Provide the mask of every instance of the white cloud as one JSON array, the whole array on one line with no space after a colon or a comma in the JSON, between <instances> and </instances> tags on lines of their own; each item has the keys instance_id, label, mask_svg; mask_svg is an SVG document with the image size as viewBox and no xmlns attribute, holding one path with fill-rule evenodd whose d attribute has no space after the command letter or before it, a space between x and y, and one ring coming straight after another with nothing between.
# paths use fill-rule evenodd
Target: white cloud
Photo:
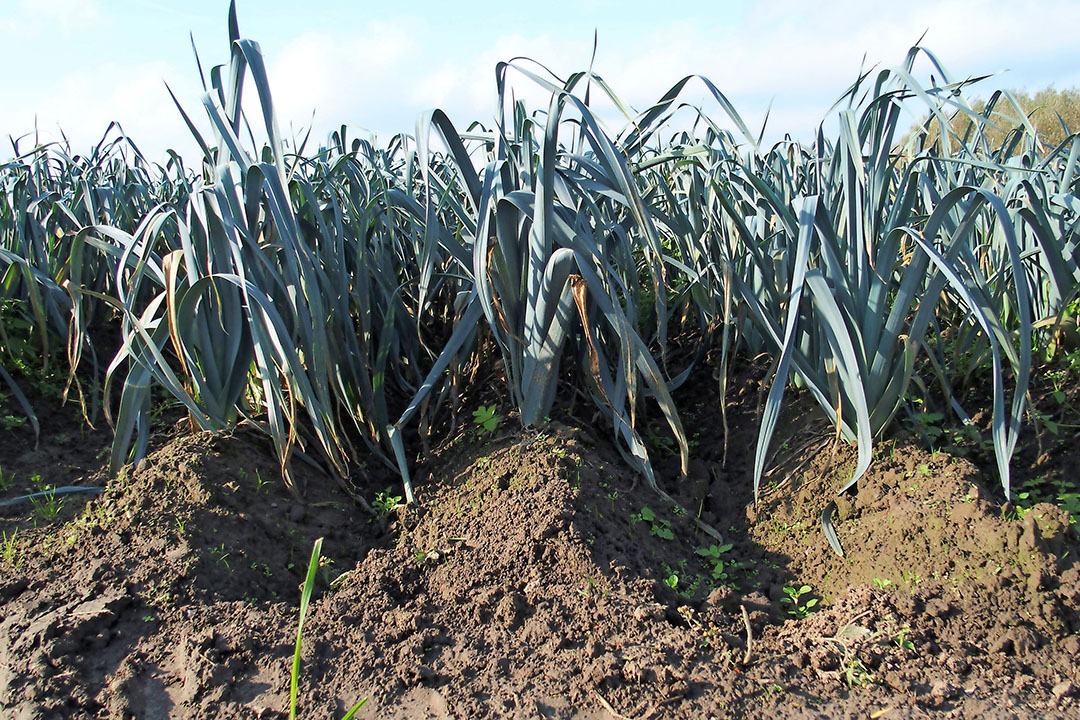
<instances>
[{"instance_id":1,"label":"white cloud","mask_svg":"<svg viewBox=\"0 0 1080 720\"><path fill-rule=\"evenodd\" d=\"M372 23L355 33L306 32L277 51L269 51L268 69L278 117L282 126L307 127L315 111L315 134L320 137L344 123L388 134L413 131L417 114L439 107L463 128L476 119L490 126L495 112L495 63L526 52L537 57L557 57L565 50L547 36L528 38L514 35L496 38L486 49L451 57L439 46L437 29L420 19L404 19L394 22ZM535 108L547 103L547 93L536 91L531 83L515 83Z\"/></svg>"},{"instance_id":2,"label":"white cloud","mask_svg":"<svg viewBox=\"0 0 1080 720\"><path fill-rule=\"evenodd\" d=\"M0 20L0 32L21 35L51 35L56 31L66 37L75 32L92 31L103 22L103 16L97 4L92 0L19 0L17 7L4 18Z\"/></svg>"},{"instance_id":3,"label":"white cloud","mask_svg":"<svg viewBox=\"0 0 1080 720\"><path fill-rule=\"evenodd\" d=\"M36 124L43 140L61 140L61 131L71 143L73 152L84 152L99 141L111 121L115 120L152 161L161 159L165 149L171 147L185 155L191 155L196 147L177 109L169 98L163 81L167 78L178 95L187 98L185 109L197 119L202 112L193 99L196 95L193 82L174 82L173 78L185 76L172 66L161 62L134 66L106 64L82 68L66 75L47 93L23 103L21 107L0 107L0 126L13 134L31 132Z\"/></svg>"},{"instance_id":4,"label":"white cloud","mask_svg":"<svg viewBox=\"0 0 1080 720\"><path fill-rule=\"evenodd\" d=\"M1061 28L1080 25L1080 3L1063 0L1009 4L1005 0L892 3L869 8L852 0L808 6L798 0L780 0L751 8L746 17L728 22L720 10L711 17L655 23L642 33L600 25L596 69L627 104L643 110L682 77L693 73L707 76L728 96L756 134L772 101L769 129L777 137L787 131L806 139L835 100L857 75L861 62L885 68L901 64L908 48L927 30L924 43L958 77L1011 69L972 92L984 95L996 87L1041 86L1055 81L1059 87L1080 83L1080 52L1068 32L1045 32L1049 23ZM518 55L545 63L560 76L587 68L592 51L592 27L564 30L519 25L494 37L460 31L451 36L431 18L399 17L350 28L298 29L294 39L277 46L264 45L279 125L288 137L313 123L315 143L342 124L388 133L412 132L417 113L437 106L462 129L475 119L490 127L495 114L495 64ZM52 80L52 86L24 93L23 103L0 106L0 128L10 132L31 129L35 112L43 128L61 124L72 140L85 146L97 140L110 119L118 119L151 156L170 146L193 148L188 132L161 84L168 79L199 127L206 127L192 67L164 61L134 64L91 63ZM70 32L87 24L110 22L93 3L80 0L21 0L16 13L0 23L0 32L10 32L13 25ZM518 72L509 73L514 97L524 98L532 110L546 110L549 95ZM720 115L701 83L691 83L682 96L688 103L703 103L712 115ZM617 111L594 94L600 117L617 119ZM930 63L921 60L917 75L925 79ZM246 92L250 103L256 93L249 83ZM610 0L582 0L586 5Z\"/></svg>"},{"instance_id":5,"label":"white cloud","mask_svg":"<svg viewBox=\"0 0 1080 720\"><path fill-rule=\"evenodd\" d=\"M401 94L400 79L395 75L408 67L410 54L416 51L415 42L404 23L372 23L359 33L352 35L307 31L271 56L268 67L278 116L302 121L314 111L321 120L335 123L364 121L362 117L344 117L354 111L380 103L397 100Z\"/></svg>"},{"instance_id":6,"label":"white cloud","mask_svg":"<svg viewBox=\"0 0 1080 720\"><path fill-rule=\"evenodd\" d=\"M861 63L881 69L901 65L909 47L928 29L925 42L958 77L1016 67L1025 70L988 81L995 86L1023 84L1032 71L1053 67L1061 56L1074 51L1065 33L1043 33L1048 17L1065 27L1080 23L1080 5L1066 2L1029 6L961 0L949 3L889 4L867 10L863 3L845 2L807 6L795 0L785 0L754 9L739 26L687 21L659 23L643 36L620 35L600 27L597 69L624 101L642 110L684 76L698 73L711 79L734 103L756 133L771 101L770 131L808 136L840 94L856 78ZM417 111L440 106L460 127L475 119L489 125L495 112L495 63L524 55L545 63L561 76L587 67L592 49L592 31L559 34L518 32L460 45L473 51L450 53L435 29L421 20L367 27L355 35L302 36L277 54L272 76L281 116L305 124L312 108L317 108L316 129L327 130L344 121L391 132L411 130ZM548 94L517 73L510 73L515 97L524 97L533 110L546 109ZM716 109L701 83L690 83L683 99ZM1017 44L1017 38L1046 37L1037 44ZM601 109L603 117L617 117L613 107ZM923 79L930 63L919 62Z\"/></svg>"},{"instance_id":7,"label":"white cloud","mask_svg":"<svg viewBox=\"0 0 1080 720\"><path fill-rule=\"evenodd\" d=\"M602 30L599 69L627 100L640 106L658 97L687 73L706 75L735 104L753 130L761 123L770 99L774 100L769 126L775 131L810 132L835 100L857 76L861 64L882 70L902 64L908 49L928 30L923 44L933 50L957 79L1013 67L1017 71L987 80L986 88L1027 84L1030 77L1043 84L1054 79L1068 86L1080 55L1066 32L1042 42L1048 17L1065 27L1080 23L1080 4L1062 2L1034 7L978 2L891 4L867 12L861 3L827 3L805 10L805 4L788 0L751 14L737 29L683 22L659 27L641 42L606 48ZM706 93L693 84L683 95L691 103L706 99ZM917 65L917 77L924 79L931 66L924 58ZM1017 43L1017 38L1041 38L1038 43ZM800 126L784 124L802 119Z\"/></svg>"}]
</instances>

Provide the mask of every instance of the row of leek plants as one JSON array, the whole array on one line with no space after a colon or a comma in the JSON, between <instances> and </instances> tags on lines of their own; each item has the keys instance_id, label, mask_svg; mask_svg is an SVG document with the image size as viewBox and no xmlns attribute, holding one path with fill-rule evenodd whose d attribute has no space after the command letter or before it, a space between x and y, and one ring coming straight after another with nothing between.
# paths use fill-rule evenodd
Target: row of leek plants
<instances>
[{"instance_id":1,"label":"row of leek plants","mask_svg":"<svg viewBox=\"0 0 1080 720\"><path fill-rule=\"evenodd\" d=\"M478 361L485 336L497 347L509 396L526 428L551 415L560 383L570 382L603 413L626 460L662 493L638 426L645 404L654 402L669 425L686 473L689 447L672 394L706 352L720 345L720 406L735 353L772 355L773 379L764 407L754 471L756 491L786 390L793 383L811 393L842 436L859 448L852 485L868 468L873 443L903 407L923 355L961 420L969 416L951 394L957 377L990 366L993 385L992 442L1004 491L1024 412L1034 345L1046 349L1061 332L1078 297L1077 137L1049 149L1024 125L999 148L988 148L982 131L1011 100L1005 93L976 114L935 57L916 47L900 68L860 76L839 104L837 137L803 145L789 139L766 149L718 89L705 79L685 78L638 116L591 70L562 80L529 60L499 64L497 123L460 132L441 111L424 114L413 138L399 134L383 149L339 131L310 157L281 138L259 45L241 38L232 13L230 63L211 69L202 104L212 131L204 134L178 104L205 157L197 178L176 162L155 175L138 156L128 164L123 144L101 148L86 162L36 148L3 169L2 291L39 332L41 349L66 345L73 376L84 348L94 349L96 318L120 317L123 343L104 372L106 407L116 431L112 467L142 456L149 436L153 389L161 387L185 406L194 426L221 431L245 419L272 437L288 486L298 491L289 461L296 454L345 477L357 457L368 452L401 472L407 497L414 500L404 431L417 421L422 436L456 408L463 366ZM976 120L969 136L915 134L899 146L904 110L914 104L945 128L951 112ZM247 78L254 87L263 147L240 140L248 124L242 95ZM533 83L551 95L547 110L531 114L510 88L517 81ZM691 83L703 83L722 120L678 100ZM611 134L594 111L599 100L626 112L624 131ZM923 54L944 83L923 88L912 71ZM661 138L676 116L689 113L692 129ZM671 354L671 337L697 344L689 354Z\"/></svg>"}]
</instances>

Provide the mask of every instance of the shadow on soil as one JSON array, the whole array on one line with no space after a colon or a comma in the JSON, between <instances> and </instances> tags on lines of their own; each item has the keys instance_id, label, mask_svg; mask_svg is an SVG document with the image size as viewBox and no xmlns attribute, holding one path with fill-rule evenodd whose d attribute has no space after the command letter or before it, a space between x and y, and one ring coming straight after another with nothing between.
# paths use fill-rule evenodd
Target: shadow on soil
<instances>
[{"instance_id":1,"label":"shadow on soil","mask_svg":"<svg viewBox=\"0 0 1080 720\"><path fill-rule=\"evenodd\" d=\"M1080 589L1076 536L1063 512L1046 504L1004 518L969 462L886 442L856 493L835 499L854 463L805 399L795 398L785 409L759 503L753 503L750 472L756 439L757 382L744 377L729 397L726 454L720 414L706 401L683 417L693 437L693 460L684 479L660 425L642 417L663 486L678 502L670 506L629 472L602 427L555 422L534 432L464 430L415 468L420 506L390 508L394 474L376 469L357 473L357 490L370 500L382 492L379 518L363 510L330 478L297 464L306 504L297 504L280 484L270 445L249 431L219 438L176 431L159 435L146 462L111 481L100 498L75 502L49 523L24 508L0 517L6 538L19 528L0 588L0 707L10 717L285 717L300 585L314 538L325 537L318 587L304 631L301 706L304 716L341 716L356 700L372 698L357 717L536 717L569 718L866 716L890 707L899 716L1016 712L1062 718L1075 711ZM833 555L820 532L820 511L834 498L845 557ZM684 407L717 394L705 373L682 390ZM9 460L21 475L31 472L33 456ZM718 530L720 540L702 532L695 518ZM83 479L104 484L104 475L89 473Z\"/></svg>"}]
</instances>

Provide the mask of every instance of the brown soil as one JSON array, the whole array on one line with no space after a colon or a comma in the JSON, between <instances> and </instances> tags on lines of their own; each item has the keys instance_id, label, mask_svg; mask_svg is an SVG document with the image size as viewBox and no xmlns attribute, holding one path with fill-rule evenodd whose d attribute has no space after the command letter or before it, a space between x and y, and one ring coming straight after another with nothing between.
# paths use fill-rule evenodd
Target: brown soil
<instances>
[{"instance_id":1,"label":"brown soil","mask_svg":"<svg viewBox=\"0 0 1080 720\"><path fill-rule=\"evenodd\" d=\"M29 472L58 473L52 484L105 484L98 497L69 495L59 516L48 521L26 504L0 510L0 531L15 536L13 561L0 559L0 718L287 718L290 674L302 582L314 538L324 537L324 564L304 629L299 717L337 717L365 697L360 718L747 718L1077 717L1080 682L1080 543L1066 513L1051 505L1002 510L974 464L900 442L883 443L869 475L839 503L834 519L846 556L837 557L824 540L819 516L854 465L849 449L838 448L805 400L793 399L775 442L778 453L755 506L751 486L756 390L749 385L728 407L732 432L725 464L719 418L704 408L686 424L699 430L690 477L678 482L675 459L658 460L665 487L689 512L667 507L627 470L600 430L557 422L538 432L465 433L416 469L420 507L398 508L379 520L355 504L332 479L298 464L306 505L297 504L280 485L272 450L252 432L220 437L176 431L157 436L154 450L142 465L107 482L100 469L104 437L59 438L46 420L42 448L34 451L26 429L4 430L0 462L19 478L0 501L26 492ZM395 481L390 473L371 469L356 483L369 500ZM817 600L805 619L794 618L785 590L810 586L798 605ZM720 543L694 526L696 515L723 535ZM720 568L695 551L717 545ZM683 392L705 398L712 387L697 386Z\"/></svg>"}]
</instances>

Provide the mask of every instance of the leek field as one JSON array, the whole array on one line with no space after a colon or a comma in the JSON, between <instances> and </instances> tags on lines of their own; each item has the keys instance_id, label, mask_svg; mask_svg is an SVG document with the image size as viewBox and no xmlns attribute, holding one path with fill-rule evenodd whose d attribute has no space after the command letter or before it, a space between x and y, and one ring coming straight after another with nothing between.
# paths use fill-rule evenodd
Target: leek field
<instances>
[{"instance_id":1,"label":"leek field","mask_svg":"<svg viewBox=\"0 0 1080 720\"><path fill-rule=\"evenodd\" d=\"M561 79L530 59L500 63L492 119L466 124L435 109L383 145L339 131L326 139L281 136L260 45L242 37L231 12L229 60L204 72L202 107L177 106L203 154L154 163L114 126L90 152L16 136L0 173L0 511L3 542L0 707L18 717L796 717L853 712L857 717L1012 716L1074 717L1080 623L1078 434L1080 423L1080 136L1062 119L978 78L954 78L930 50L915 46L895 67L858 74L811 139L768 142L706 77L686 77L640 112L590 69ZM514 98L525 83L551 98L540 108Z\"/></svg>"}]
</instances>

